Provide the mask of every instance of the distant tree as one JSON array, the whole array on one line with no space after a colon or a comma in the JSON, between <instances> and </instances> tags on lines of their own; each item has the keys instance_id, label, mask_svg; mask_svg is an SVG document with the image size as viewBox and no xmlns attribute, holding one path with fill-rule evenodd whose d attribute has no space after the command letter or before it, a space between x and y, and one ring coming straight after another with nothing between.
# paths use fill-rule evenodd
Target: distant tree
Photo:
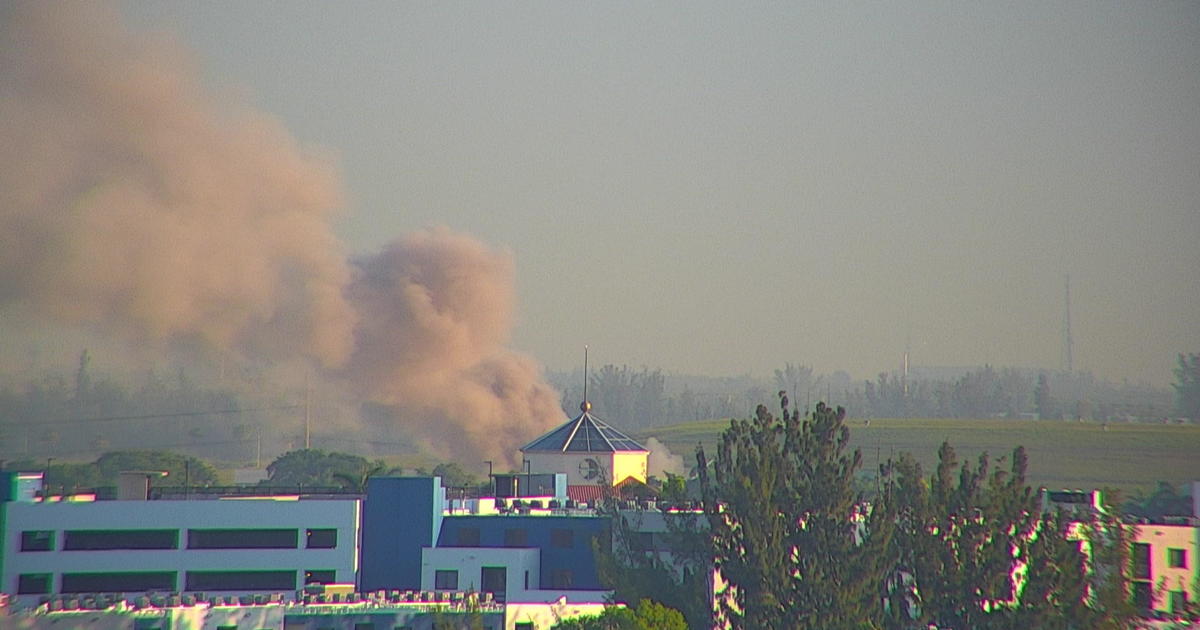
<instances>
[{"instance_id":1,"label":"distant tree","mask_svg":"<svg viewBox=\"0 0 1200 630\"><path fill-rule=\"evenodd\" d=\"M381 475L393 474L399 472L399 468L389 466L381 460L373 462L365 462L355 473L335 472L331 474L332 480L346 489L358 492L365 492L369 478Z\"/></svg>"},{"instance_id":2,"label":"distant tree","mask_svg":"<svg viewBox=\"0 0 1200 630\"><path fill-rule=\"evenodd\" d=\"M1136 492L1122 507L1122 511L1129 516L1142 519L1155 520L1161 519L1166 516L1191 516L1193 507L1191 494L1186 485L1178 492L1174 485L1166 481L1159 481L1154 491L1148 495Z\"/></svg>"},{"instance_id":3,"label":"distant tree","mask_svg":"<svg viewBox=\"0 0 1200 630\"><path fill-rule=\"evenodd\" d=\"M183 485L186 477L191 485L211 485L218 481L216 469L210 464L197 458L169 451L142 450L125 450L106 453L96 460L95 465L101 478L115 485L119 472L131 470L159 470L168 472L168 476L158 481L155 485Z\"/></svg>"},{"instance_id":4,"label":"distant tree","mask_svg":"<svg viewBox=\"0 0 1200 630\"><path fill-rule=\"evenodd\" d=\"M1035 410L1039 418L1045 420L1056 416L1050 392L1049 382L1046 373L1039 374L1034 392L1034 400Z\"/></svg>"},{"instance_id":5,"label":"distant tree","mask_svg":"<svg viewBox=\"0 0 1200 630\"><path fill-rule=\"evenodd\" d=\"M1186 355L1180 353L1178 357L1178 366L1173 370L1177 381L1173 385L1175 392L1175 401L1176 411L1180 416L1194 420L1200 420L1200 354L1194 353Z\"/></svg>"},{"instance_id":6,"label":"distant tree","mask_svg":"<svg viewBox=\"0 0 1200 630\"><path fill-rule=\"evenodd\" d=\"M89 371L89 367L91 360L88 350L84 349L80 355L75 380L76 385L74 394L75 400L81 403L88 398L91 390L91 377Z\"/></svg>"},{"instance_id":7,"label":"distant tree","mask_svg":"<svg viewBox=\"0 0 1200 630\"><path fill-rule=\"evenodd\" d=\"M777 390L790 392L797 405L804 403L807 407L807 401L811 399L814 387L817 383L813 376L813 367L797 364L787 363L782 370L778 369L774 370L774 385Z\"/></svg>"},{"instance_id":8,"label":"distant tree","mask_svg":"<svg viewBox=\"0 0 1200 630\"><path fill-rule=\"evenodd\" d=\"M441 463L434 467L431 474L435 476L441 477L443 486L449 488L459 488L477 485L478 481L476 477L464 469L456 462L451 462L447 463Z\"/></svg>"},{"instance_id":9,"label":"distant tree","mask_svg":"<svg viewBox=\"0 0 1200 630\"><path fill-rule=\"evenodd\" d=\"M589 397L594 404L595 412L616 425L625 428L645 427L661 422L666 410L664 398L665 379L660 370L652 371L644 367L640 373L627 366L617 367L609 363L589 376ZM565 404L564 407L573 413L574 404Z\"/></svg>"},{"instance_id":10,"label":"distant tree","mask_svg":"<svg viewBox=\"0 0 1200 630\"><path fill-rule=\"evenodd\" d=\"M776 419L760 404L752 420L733 420L721 437L710 480L704 449L697 452L706 515L711 529L716 567L730 586L731 598L718 598L723 617L733 629L818 628L869 628L880 623L879 587L889 566L885 556L892 523L884 508L869 509L854 490L854 474L861 465L861 452L847 453L849 436L844 410L818 403L810 418L788 409L786 396L781 396L782 418Z\"/></svg>"},{"instance_id":11,"label":"distant tree","mask_svg":"<svg viewBox=\"0 0 1200 630\"><path fill-rule=\"evenodd\" d=\"M259 485L276 486L324 486L347 485L339 482L337 475L360 478L371 469L371 464L364 457L336 452L328 452L318 449L301 449L288 452L280 456L267 466L268 478Z\"/></svg>"},{"instance_id":12,"label":"distant tree","mask_svg":"<svg viewBox=\"0 0 1200 630\"><path fill-rule=\"evenodd\" d=\"M47 483L55 491L70 491L117 486L120 472L139 470L166 471L167 477L151 480L154 486L183 486L186 477L191 485L202 486L215 484L218 480L216 469L209 463L197 458L169 451L147 450L124 450L105 453L93 462L52 462L47 473ZM46 460L27 460L12 461L6 468L13 470L45 470Z\"/></svg>"}]
</instances>

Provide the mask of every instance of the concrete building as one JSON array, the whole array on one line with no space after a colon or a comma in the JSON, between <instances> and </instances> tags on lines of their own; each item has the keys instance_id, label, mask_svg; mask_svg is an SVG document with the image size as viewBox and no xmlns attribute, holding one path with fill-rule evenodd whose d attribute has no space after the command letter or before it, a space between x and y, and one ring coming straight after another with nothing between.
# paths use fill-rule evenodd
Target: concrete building
<instances>
[{"instance_id":1,"label":"concrete building","mask_svg":"<svg viewBox=\"0 0 1200 630\"><path fill-rule=\"evenodd\" d=\"M141 500L94 501L86 500L35 501L31 496L17 495L15 500L0 502L3 526L0 543L0 585L21 604L32 604L49 595L112 592L216 593L237 596L297 591L308 583L354 583L358 572L360 505L357 495L311 499L300 495L241 498L237 500L146 500L144 492ZM1 473L7 486L25 484L21 474Z\"/></svg>"},{"instance_id":2,"label":"concrete building","mask_svg":"<svg viewBox=\"0 0 1200 630\"><path fill-rule=\"evenodd\" d=\"M383 477L369 479L363 519L363 558L360 580L362 591L398 589L488 592L501 603L551 603L566 598L569 602L602 603L608 594L599 583L591 543L595 537L609 535L608 519L590 511L551 505L554 496L523 497L521 509L500 511L492 498L475 499L456 510L448 509L439 479Z\"/></svg>"}]
</instances>

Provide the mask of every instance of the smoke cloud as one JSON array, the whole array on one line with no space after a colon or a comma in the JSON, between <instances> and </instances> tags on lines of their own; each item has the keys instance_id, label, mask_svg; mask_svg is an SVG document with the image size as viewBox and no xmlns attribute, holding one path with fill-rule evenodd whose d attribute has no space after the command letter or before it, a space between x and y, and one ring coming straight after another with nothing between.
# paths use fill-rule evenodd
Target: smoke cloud
<instances>
[{"instance_id":1,"label":"smoke cloud","mask_svg":"<svg viewBox=\"0 0 1200 630\"><path fill-rule=\"evenodd\" d=\"M46 325L83 326L151 352L215 349L260 361L305 361L361 398L393 405L408 427L442 453L512 462L518 444L561 420L556 394L542 381L535 361L507 349L514 299L512 259L468 237L437 229L399 238L378 253L352 262L332 227L343 201L337 172L329 159L299 146L278 121L248 107L213 100L184 49L168 36L129 33L114 10L90 4L21 3L0 10L0 308L12 318Z\"/></svg>"},{"instance_id":2,"label":"smoke cloud","mask_svg":"<svg viewBox=\"0 0 1200 630\"><path fill-rule=\"evenodd\" d=\"M556 392L540 380L540 368L530 359L505 348L512 325L514 301L512 260L508 254L491 251L476 240L441 229L411 234L388 245L380 253L356 262L356 278L347 293L360 316L354 353L343 372L345 380L375 401L399 406L429 420L424 426L428 449L461 455L484 454L495 461L515 463L516 447L563 418Z\"/></svg>"},{"instance_id":3,"label":"smoke cloud","mask_svg":"<svg viewBox=\"0 0 1200 630\"><path fill-rule=\"evenodd\" d=\"M664 473L669 472L676 475L686 476L687 468L682 457L673 453L666 445L655 438L651 437L646 440L645 445L650 452L648 464L648 473L665 479Z\"/></svg>"}]
</instances>

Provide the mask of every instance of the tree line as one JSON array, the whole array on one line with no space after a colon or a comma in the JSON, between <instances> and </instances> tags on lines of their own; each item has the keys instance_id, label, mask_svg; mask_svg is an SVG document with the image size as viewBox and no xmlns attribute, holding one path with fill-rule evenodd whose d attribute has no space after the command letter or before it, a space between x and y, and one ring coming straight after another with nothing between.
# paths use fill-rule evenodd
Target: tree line
<instances>
[{"instance_id":1,"label":"tree line","mask_svg":"<svg viewBox=\"0 0 1200 630\"><path fill-rule=\"evenodd\" d=\"M587 394L596 414L624 429L633 430L692 421L734 417L780 390L793 391L795 403L808 410L817 398L846 407L855 417L990 418L1093 419L1103 421L1130 419L1159 419L1172 415L1200 420L1200 412L1195 409L1200 393L1200 355L1181 355L1175 406L1169 391L1144 385L1103 381L1088 373L991 367L933 373L918 369L906 378L902 373L882 372L873 380L855 381L843 371L819 375L809 366L790 363L775 371L771 378L735 377L720 378L665 374L661 369L606 365L588 375ZM574 415L583 396L581 373L550 373L550 380L563 392L562 405L566 415Z\"/></svg>"},{"instance_id":2,"label":"tree line","mask_svg":"<svg viewBox=\"0 0 1200 630\"><path fill-rule=\"evenodd\" d=\"M614 544L599 549L601 576L615 589L619 602L657 601L683 612L691 628L725 624L734 629L813 628L1040 628L1128 628L1136 613L1128 592L1129 532L1112 509L1066 517L1043 509L1039 495L1026 482L1026 457L1021 446L1005 457L960 461L950 443L940 446L936 470L926 472L908 453L882 464L873 491L865 492L856 477L863 465L860 451L849 451L845 410L818 403L810 414L789 406L784 396L779 417L760 405L751 419L732 420L713 454L697 449L701 511L668 513L669 545L647 549L626 516L614 511ZM719 573L715 612L707 595L713 568Z\"/></svg>"},{"instance_id":3,"label":"tree line","mask_svg":"<svg viewBox=\"0 0 1200 630\"><path fill-rule=\"evenodd\" d=\"M213 464L203 459L171 451L157 450L122 450L105 453L92 462L56 461L52 459L19 459L5 463L3 469L44 472L43 482L50 493L67 493L115 488L120 472L134 470L167 471L166 477L150 479L152 487L181 487L186 484L198 488L228 484L230 480ZM378 459L373 460L354 454L318 449L298 449L280 455L266 466L267 477L255 484L260 487L301 489L308 488L337 488L358 492L365 491L367 479L374 476L400 474L401 469ZM438 463L430 470L419 468L404 471L412 474L439 476L447 489L481 485L481 479L454 462Z\"/></svg>"}]
</instances>

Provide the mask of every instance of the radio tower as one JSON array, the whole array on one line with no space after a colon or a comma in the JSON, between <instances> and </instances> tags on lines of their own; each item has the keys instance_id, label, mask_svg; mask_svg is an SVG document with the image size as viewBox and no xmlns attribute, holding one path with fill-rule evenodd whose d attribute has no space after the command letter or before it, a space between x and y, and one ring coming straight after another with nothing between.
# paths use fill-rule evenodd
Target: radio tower
<instances>
[{"instance_id":1,"label":"radio tower","mask_svg":"<svg viewBox=\"0 0 1200 630\"><path fill-rule=\"evenodd\" d=\"M1068 273L1065 280L1065 302L1063 332L1063 369L1068 373L1073 373L1073 344L1071 331L1070 296L1070 279Z\"/></svg>"}]
</instances>

